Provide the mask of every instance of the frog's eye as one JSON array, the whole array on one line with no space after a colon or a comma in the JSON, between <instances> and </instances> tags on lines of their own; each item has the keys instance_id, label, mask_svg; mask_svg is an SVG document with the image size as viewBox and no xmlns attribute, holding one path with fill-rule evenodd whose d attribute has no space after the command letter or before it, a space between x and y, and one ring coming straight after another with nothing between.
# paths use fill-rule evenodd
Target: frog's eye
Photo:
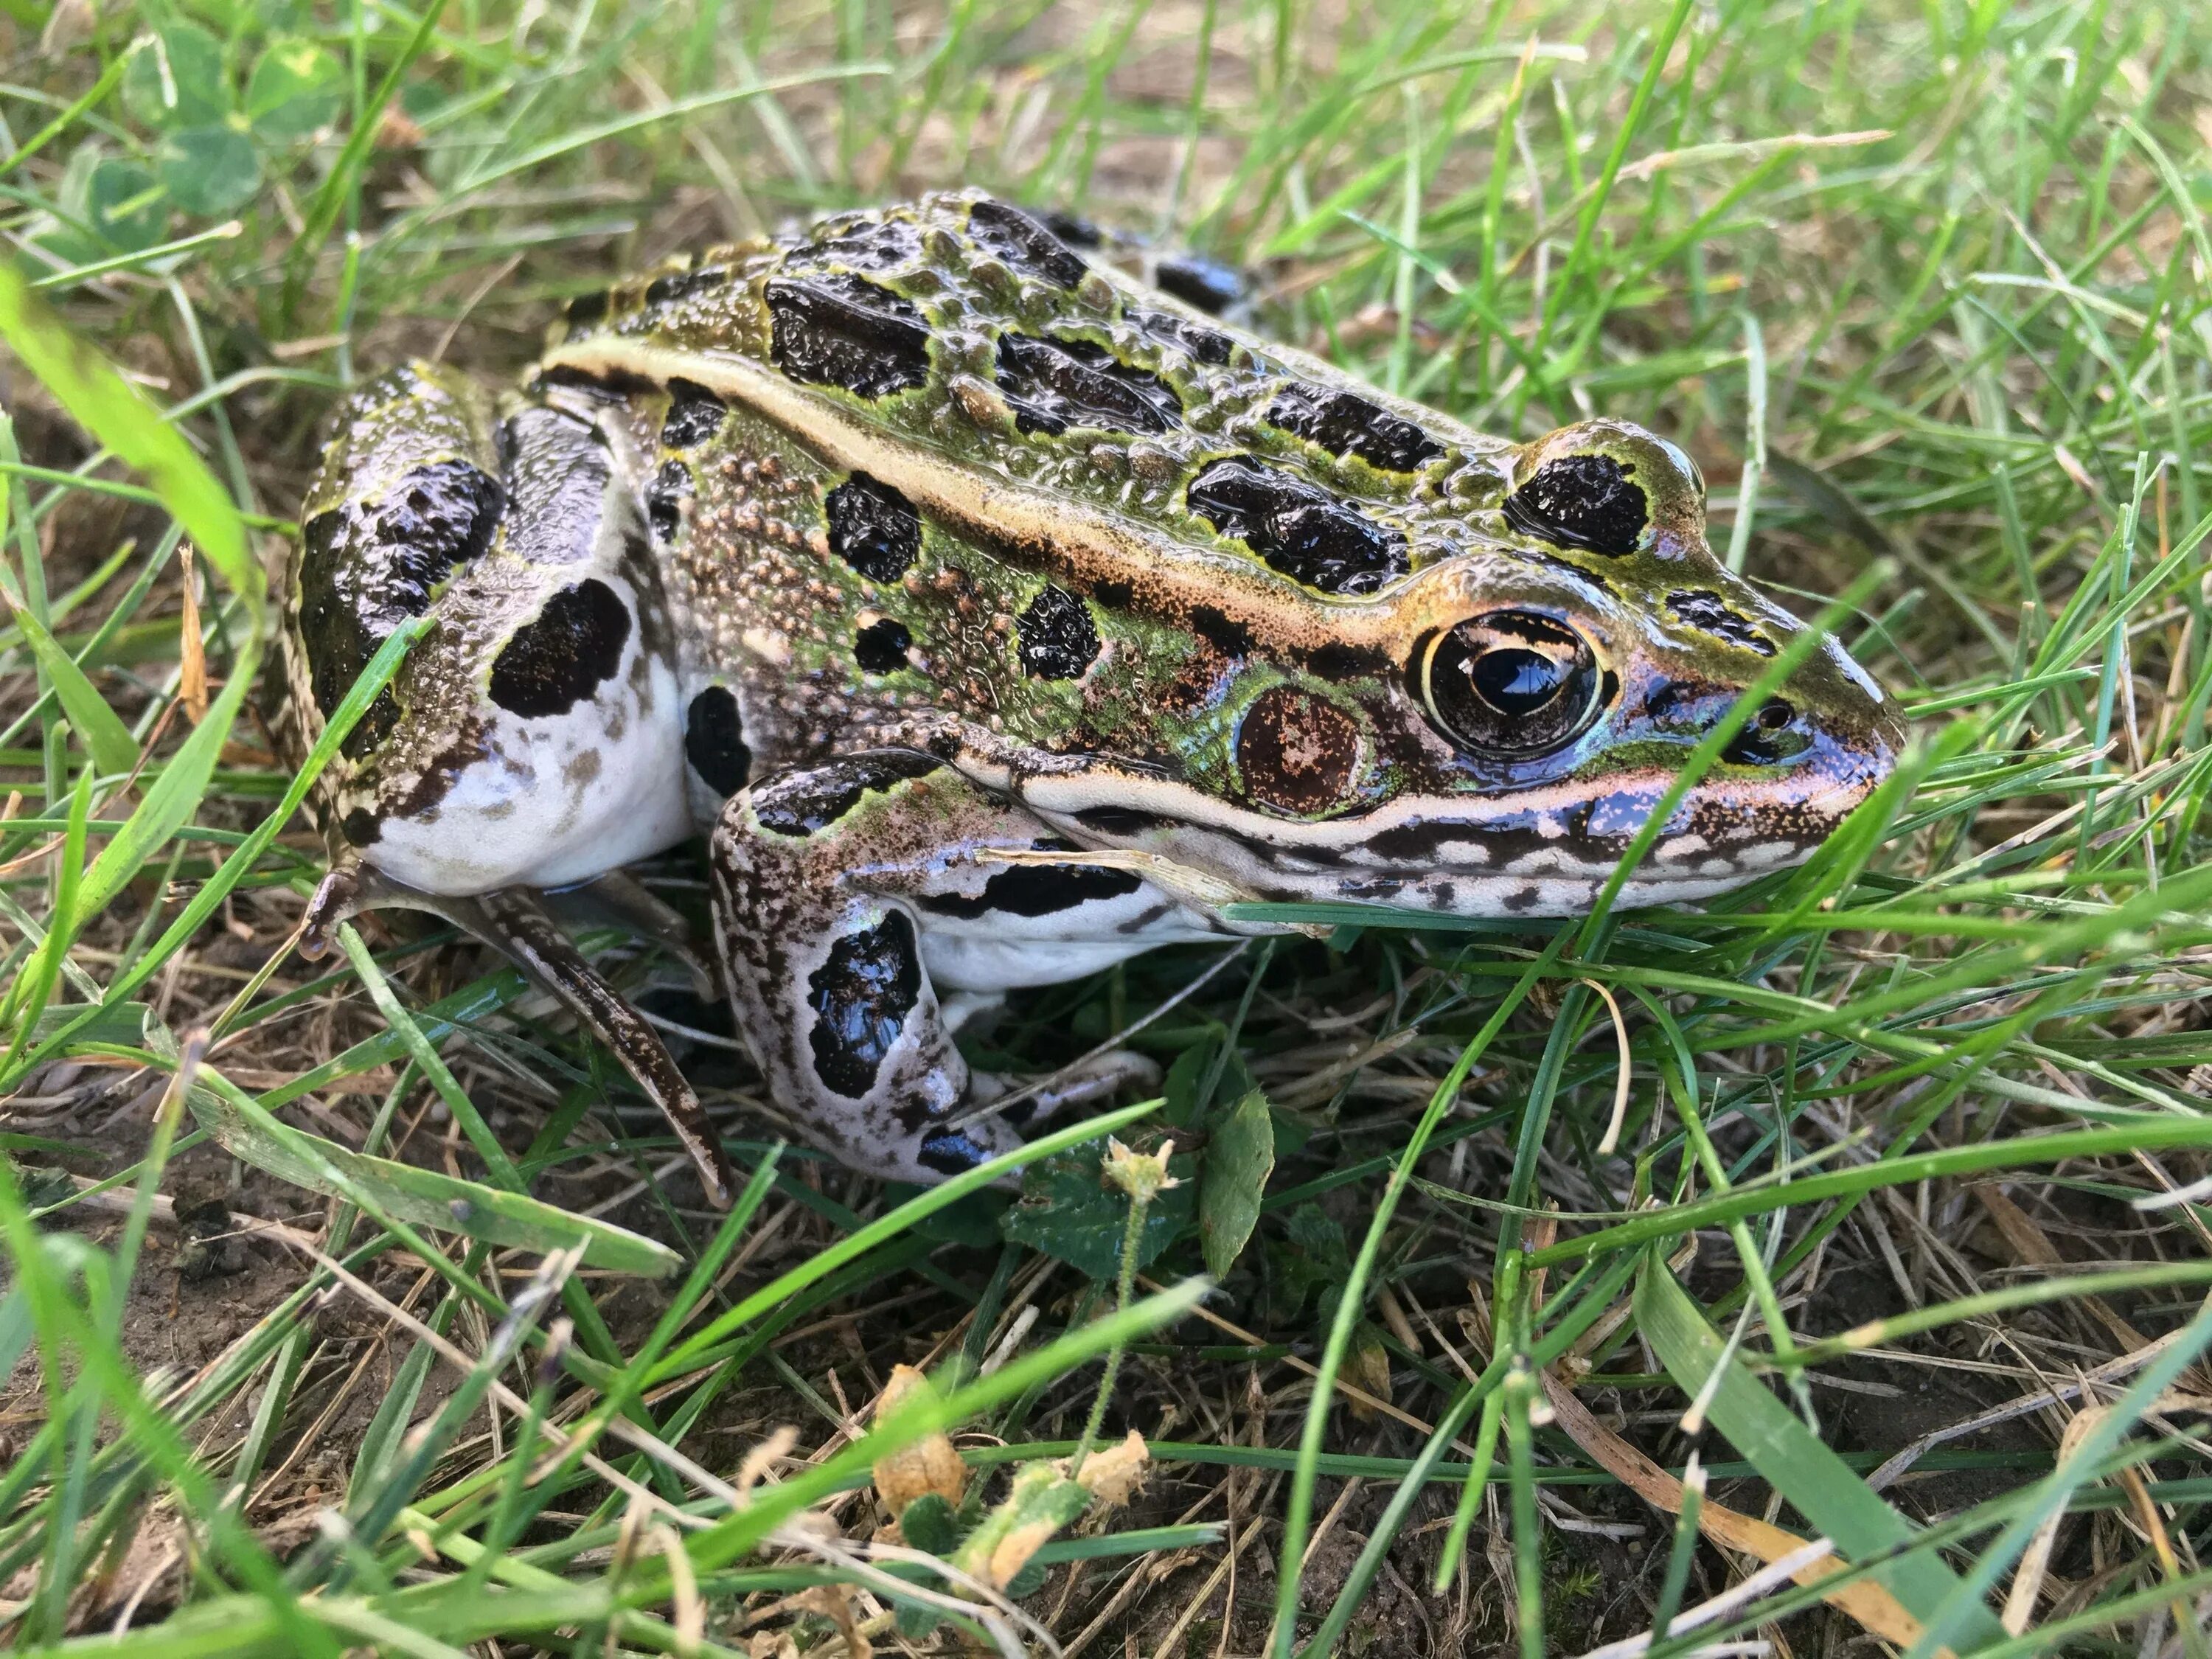
<instances>
[{"instance_id":1,"label":"frog's eye","mask_svg":"<svg viewBox=\"0 0 2212 1659\"><path fill-rule=\"evenodd\" d=\"M1498 611L1463 621L1439 637L1421 665L1419 690L1431 718L1461 748L1486 756L1528 757L1557 748L1585 731L1599 712L1601 678L1595 651L1579 631L1545 616L1524 611Z\"/></svg>"}]
</instances>

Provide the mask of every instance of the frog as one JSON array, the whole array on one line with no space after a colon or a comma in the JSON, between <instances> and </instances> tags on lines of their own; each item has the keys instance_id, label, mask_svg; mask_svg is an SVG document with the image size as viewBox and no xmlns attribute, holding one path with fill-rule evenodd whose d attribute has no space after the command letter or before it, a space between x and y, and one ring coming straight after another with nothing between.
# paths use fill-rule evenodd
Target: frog
<instances>
[{"instance_id":1,"label":"frog","mask_svg":"<svg viewBox=\"0 0 2212 1659\"><path fill-rule=\"evenodd\" d=\"M578 913L615 917L671 945L727 1001L770 1095L805 1139L866 1176L933 1183L1019 1151L1041 1122L1157 1078L1149 1059L1112 1047L1042 1080L989 1073L962 1050L1012 992L1078 979L1165 945L1245 939L1298 926L1249 907L1327 903L1526 923L1586 914L1612 885L1621 908L1703 902L1806 860L1895 769L1905 734L1896 704L1853 659L1715 557L1701 471L1679 444L1624 419L1588 417L1522 441L1492 436L1255 331L1235 276L1200 261L1132 263L1090 227L957 189L685 255L568 304L529 374L504 389L421 362L362 384L338 408L283 583L286 720L311 746L379 646L412 618L427 629L331 757L314 797L337 852L306 923L310 941L373 904L429 908L498 945L581 1017L669 1118L719 1202L733 1180L719 1139L657 1031L581 956L569 931ZM704 838L711 945L628 872L640 860ZM1708 765L1678 790L1688 759L1757 684L1770 687Z\"/></svg>"}]
</instances>

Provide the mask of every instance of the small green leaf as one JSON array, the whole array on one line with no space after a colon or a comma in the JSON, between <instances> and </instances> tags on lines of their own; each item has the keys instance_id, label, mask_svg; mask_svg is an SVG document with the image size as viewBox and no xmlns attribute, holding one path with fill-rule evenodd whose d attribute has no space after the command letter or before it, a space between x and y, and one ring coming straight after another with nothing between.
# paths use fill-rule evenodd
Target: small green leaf
<instances>
[{"instance_id":1,"label":"small green leaf","mask_svg":"<svg viewBox=\"0 0 2212 1659\"><path fill-rule=\"evenodd\" d=\"M175 206L187 213L210 218L228 214L252 198L261 181L260 162L247 133L226 122L184 129L167 135L156 153L161 178Z\"/></svg>"},{"instance_id":2,"label":"small green leaf","mask_svg":"<svg viewBox=\"0 0 2212 1659\"><path fill-rule=\"evenodd\" d=\"M334 120L342 105L344 75L337 58L317 43L300 37L282 37L273 40L252 68L244 97L244 112L254 133L267 142L280 143L307 137Z\"/></svg>"},{"instance_id":3,"label":"small green leaf","mask_svg":"<svg viewBox=\"0 0 2212 1659\"><path fill-rule=\"evenodd\" d=\"M15 608L0 594L0 603L7 603L24 641L53 687L54 692L99 773L109 775L126 775L137 762L139 750L137 741L72 658L27 610Z\"/></svg>"},{"instance_id":4,"label":"small green leaf","mask_svg":"<svg viewBox=\"0 0 2212 1659\"><path fill-rule=\"evenodd\" d=\"M1273 1116L1263 1092L1255 1089L1245 1095L1214 1131L1206 1150L1198 1200L1199 1229L1208 1273L1218 1280L1225 1277L1241 1254L1255 1225L1275 1156Z\"/></svg>"},{"instance_id":5,"label":"small green leaf","mask_svg":"<svg viewBox=\"0 0 2212 1659\"><path fill-rule=\"evenodd\" d=\"M90 171L78 211L113 252L137 252L160 242L167 227L168 205L155 172L137 160L112 157L99 160Z\"/></svg>"},{"instance_id":6,"label":"small green leaf","mask_svg":"<svg viewBox=\"0 0 2212 1659\"><path fill-rule=\"evenodd\" d=\"M899 1530L907 1545L948 1559L958 1545L958 1532L952 1508L940 1493L925 1492L909 1501L898 1517Z\"/></svg>"},{"instance_id":7,"label":"small green leaf","mask_svg":"<svg viewBox=\"0 0 2212 1659\"><path fill-rule=\"evenodd\" d=\"M155 130L167 131L222 121L232 106L221 42L212 33L194 25L179 21L158 31L138 44L122 80L121 94L125 109L140 123Z\"/></svg>"},{"instance_id":8,"label":"small green leaf","mask_svg":"<svg viewBox=\"0 0 2212 1659\"><path fill-rule=\"evenodd\" d=\"M1109 1282L1118 1278L1129 1200L1101 1182L1101 1146L1093 1143L1030 1165L1024 1172L1020 1200L1007 1211L1000 1225L1006 1238L1064 1260L1093 1279ZM1137 1264L1141 1269L1189 1225L1194 1206L1194 1189L1188 1179L1191 1160L1179 1153L1170 1166L1182 1183L1165 1191L1147 1212L1140 1237Z\"/></svg>"},{"instance_id":9,"label":"small green leaf","mask_svg":"<svg viewBox=\"0 0 2212 1659\"><path fill-rule=\"evenodd\" d=\"M246 596L258 610L265 584L259 566L248 555L242 521L233 501L181 434L100 356L73 336L31 289L14 262L0 258L0 335L76 420L126 464L142 473L199 550L233 589Z\"/></svg>"}]
</instances>

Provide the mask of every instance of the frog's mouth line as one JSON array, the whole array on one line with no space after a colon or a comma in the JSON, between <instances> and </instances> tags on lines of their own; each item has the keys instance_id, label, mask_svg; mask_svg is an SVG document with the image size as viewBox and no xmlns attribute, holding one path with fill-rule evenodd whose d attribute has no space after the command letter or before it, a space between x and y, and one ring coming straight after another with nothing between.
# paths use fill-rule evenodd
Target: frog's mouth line
<instances>
[{"instance_id":1,"label":"frog's mouth line","mask_svg":"<svg viewBox=\"0 0 2212 1659\"><path fill-rule=\"evenodd\" d=\"M1276 870L1431 872L1478 878L1493 875L1607 877L1673 780L1666 773L1629 774L1599 788L1553 784L1486 799L1461 796L1404 796L1363 813L1321 821L1284 820L1242 808L1182 783L1115 770L1023 777L995 769L975 781L1001 789L1089 844L1171 846L1179 834L1208 835L1242 847L1249 856ZM1792 860L1824 840L1879 781L1872 768L1863 777L1830 784L1812 794L1731 780L1722 793L1692 792L1675 813L1684 822L1656 841L1643 864L1649 872L1696 879L1743 878Z\"/></svg>"}]
</instances>

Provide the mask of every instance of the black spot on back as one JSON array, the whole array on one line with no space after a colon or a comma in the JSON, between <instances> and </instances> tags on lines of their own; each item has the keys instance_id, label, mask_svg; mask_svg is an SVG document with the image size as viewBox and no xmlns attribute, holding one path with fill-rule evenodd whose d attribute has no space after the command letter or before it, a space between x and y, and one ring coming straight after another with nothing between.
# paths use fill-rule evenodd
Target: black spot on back
<instances>
[{"instance_id":1,"label":"black spot on back","mask_svg":"<svg viewBox=\"0 0 2212 1659\"><path fill-rule=\"evenodd\" d=\"M1276 395L1265 416L1271 422L1339 456L1353 455L1382 470L1408 473L1445 452L1416 425L1349 392L1292 385Z\"/></svg>"},{"instance_id":2,"label":"black spot on back","mask_svg":"<svg viewBox=\"0 0 2212 1659\"><path fill-rule=\"evenodd\" d=\"M1229 457L1210 464L1188 486L1188 504L1224 536L1241 539L1273 568L1328 593L1372 593L1410 568L1404 535L1378 524L1315 485L1245 457Z\"/></svg>"},{"instance_id":3,"label":"black spot on back","mask_svg":"<svg viewBox=\"0 0 2212 1659\"><path fill-rule=\"evenodd\" d=\"M779 774L754 788L750 804L755 817L763 828L788 836L805 836L833 824L853 810L866 793L886 791L908 780L921 777L939 769L941 763L933 757L906 750L877 750Z\"/></svg>"},{"instance_id":4,"label":"black spot on back","mask_svg":"<svg viewBox=\"0 0 2212 1659\"><path fill-rule=\"evenodd\" d=\"M1093 583L1091 591L1101 605L1111 609L1125 609L1133 603L1134 596L1133 584L1127 580L1114 578L1100 579Z\"/></svg>"},{"instance_id":5,"label":"black spot on back","mask_svg":"<svg viewBox=\"0 0 2212 1659\"><path fill-rule=\"evenodd\" d=\"M617 672L631 627L630 611L610 586L594 577L554 592L536 619L520 628L501 649L493 665L489 683L489 694L495 705L528 719L564 714Z\"/></svg>"},{"instance_id":6,"label":"black spot on back","mask_svg":"<svg viewBox=\"0 0 2212 1659\"><path fill-rule=\"evenodd\" d=\"M902 220L868 219L836 234L819 237L805 252L811 259L848 265L865 270L884 270L917 258L922 250L919 227Z\"/></svg>"},{"instance_id":7,"label":"black spot on back","mask_svg":"<svg viewBox=\"0 0 2212 1659\"><path fill-rule=\"evenodd\" d=\"M1158 288L1210 315L1220 316L1248 298L1250 286L1244 273L1234 267L1194 254L1185 252L1164 257L1158 261L1153 274Z\"/></svg>"},{"instance_id":8,"label":"black spot on back","mask_svg":"<svg viewBox=\"0 0 2212 1659\"><path fill-rule=\"evenodd\" d=\"M505 495L498 483L469 462L450 459L411 471L381 501L318 514L305 525L300 580L301 630L314 702L327 719L374 652L404 620L427 612L442 583L489 549L505 507ZM398 708L387 685L342 744L342 753L356 760L374 749L398 721Z\"/></svg>"},{"instance_id":9,"label":"black spot on back","mask_svg":"<svg viewBox=\"0 0 2212 1659\"><path fill-rule=\"evenodd\" d=\"M1171 313L1151 309L1131 309L1126 319L1151 337L1182 349L1199 362L1217 367L1229 363L1237 343L1229 336Z\"/></svg>"},{"instance_id":10,"label":"black spot on back","mask_svg":"<svg viewBox=\"0 0 2212 1659\"><path fill-rule=\"evenodd\" d=\"M1202 605L1194 608L1189 616L1191 630L1226 654L1232 656L1243 656L1250 653L1255 641L1252 632L1248 624L1231 619L1218 608Z\"/></svg>"},{"instance_id":11,"label":"black spot on back","mask_svg":"<svg viewBox=\"0 0 2212 1659\"><path fill-rule=\"evenodd\" d=\"M655 534L664 543L672 543L681 527L683 502L693 495L695 486L690 469L681 460L670 459L659 469L645 491L645 506Z\"/></svg>"},{"instance_id":12,"label":"black spot on back","mask_svg":"<svg viewBox=\"0 0 2212 1659\"><path fill-rule=\"evenodd\" d=\"M750 775L751 753L743 737L740 714L734 695L724 685L710 685L693 698L687 711L684 744L685 757L701 779L718 795L726 799L744 787Z\"/></svg>"},{"instance_id":13,"label":"black spot on back","mask_svg":"<svg viewBox=\"0 0 2212 1659\"><path fill-rule=\"evenodd\" d=\"M1083 279L1087 269L1083 261L1041 222L1021 210L992 199L975 203L969 212L969 228L975 241L1011 265L1063 288L1073 288Z\"/></svg>"},{"instance_id":14,"label":"black spot on back","mask_svg":"<svg viewBox=\"0 0 2212 1659\"><path fill-rule=\"evenodd\" d=\"M778 279L767 283L766 296L771 316L770 356L776 368L798 380L841 387L866 398L878 398L922 385L927 377L929 328L919 310L909 301L856 275L832 272L796 279Z\"/></svg>"},{"instance_id":15,"label":"black spot on back","mask_svg":"<svg viewBox=\"0 0 2212 1659\"><path fill-rule=\"evenodd\" d=\"M1098 655L1102 641L1088 608L1079 598L1064 589L1048 585L1018 619L1018 653L1024 670L1032 676L1048 679L1064 680L1079 678Z\"/></svg>"},{"instance_id":16,"label":"black spot on back","mask_svg":"<svg viewBox=\"0 0 2212 1659\"><path fill-rule=\"evenodd\" d=\"M571 330L580 331L589 329L602 321L609 310L611 300L607 291L601 290L575 297L568 301L564 308L564 317Z\"/></svg>"},{"instance_id":17,"label":"black spot on back","mask_svg":"<svg viewBox=\"0 0 2212 1659\"><path fill-rule=\"evenodd\" d=\"M948 894L923 896L916 902L931 914L959 920L975 920L994 914L1034 918L1057 914L1089 902L1124 896L1141 888L1144 879L1134 872L1074 865L1010 865L992 876L979 896Z\"/></svg>"},{"instance_id":18,"label":"black spot on back","mask_svg":"<svg viewBox=\"0 0 2212 1659\"><path fill-rule=\"evenodd\" d=\"M1581 453L1549 460L1504 501L1504 517L1520 532L1559 544L1613 556L1634 554L1649 517L1645 494L1620 463L1609 456Z\"/></svg>"},{"instance_id":19,"label":"black spot on back","mask_svg":"<svg viewBox=\"0 0 2212 1659\"><path fill-rule=\"evenodd\" d=\"M649 283L646 293L647 304L653 306L666 305L722 285L729 276L728 268L720 265L705 265L696 269L665 273Z\"/></svg>"},{"instance_id":20,"label":"black spot on back","mask_svg":"<svg viewBox=\"0 0 2212 1659\"><path fill-rule=\"evenodd\" d=\"M854 647L854 661L864 672L884 675L908 666L907 653L912 642L910 631L903 623L884 617L856 631Z\"/></svg>"},{"instance_id":21,"label":"black spot on back","mask_svg":"<svg viewBox=\"0 0 2212 1659\"><path fill-rule=\"evenodd\" d=\"M1009 333L999 340L996 380L1012 407L1019 430L1058 434L1072 425L1141 434L1163 433L1181 423L1182 405L1174 391L1150 372L1122 364L1103 347L1087 341L1042 337Z\"/></svg>"},{"instance_id":22,"label":"black spot on back","mask_svg":"<svg viewBox=\"0 0 2212 1659\"><path fill-rule=\"evenodd\" d=\"M689 449L708 440L718 431L727 413L724 402L708 388L689 380L676 377L669 381L670 403L661 431L661 443L670 449Z\"/></svg>"},{"instance_id":23,"label":"black spot on back","mask_svg":"<svg viewBox=\"0 0 2212 1659\"><path fill-rule=\"evenodd\" d=\"M899 491L857 471L845 483L828 491L824 499L828 539L832 551L869 580L886 583L899 580L919 556L921 537L921 517L912 503Z\"/></svg>"},{"instance_id":24,"label":"black spot on back","mask_svg":"<svg viewBox=\"0 0 2212 1659\"><path fill-rule=\"evenodd\" d=\"M1056 238L1073 247L1096 249L1103 242L1103 233L1097 224L1079 216L1062 210L1050 210L1037 216L1042 224Z\"/></svg>"},{"instance_id":25,"label":"black spot on back","mask_svg":"<svg viewBox=\"0 0 2212 1659\"><path fill-rule=\"evenodd\" d=\"M1686 623L1767 658L1776 653L1775 645L1762 634L1753 621L1733 610L1718 593L1705 590L1671 592L1667 599L1668 608Z\"/></svg>"},{"instance_id":26,"label":"black spot on back","mask_svg":"<svg viewBox=\"0 0 2212 1659\"><path fill-rule=\"evenodd\" d=\"M830 1090L852 1099L865 1096L874 1085L883 1061L896 1044L920 991L921 970L911 921L896 909L873 927L846 934L831 944L827 960L809 975L807 1002L817 1015L809 1036L817 1075Z\"/></svg>"}]
</instances>

